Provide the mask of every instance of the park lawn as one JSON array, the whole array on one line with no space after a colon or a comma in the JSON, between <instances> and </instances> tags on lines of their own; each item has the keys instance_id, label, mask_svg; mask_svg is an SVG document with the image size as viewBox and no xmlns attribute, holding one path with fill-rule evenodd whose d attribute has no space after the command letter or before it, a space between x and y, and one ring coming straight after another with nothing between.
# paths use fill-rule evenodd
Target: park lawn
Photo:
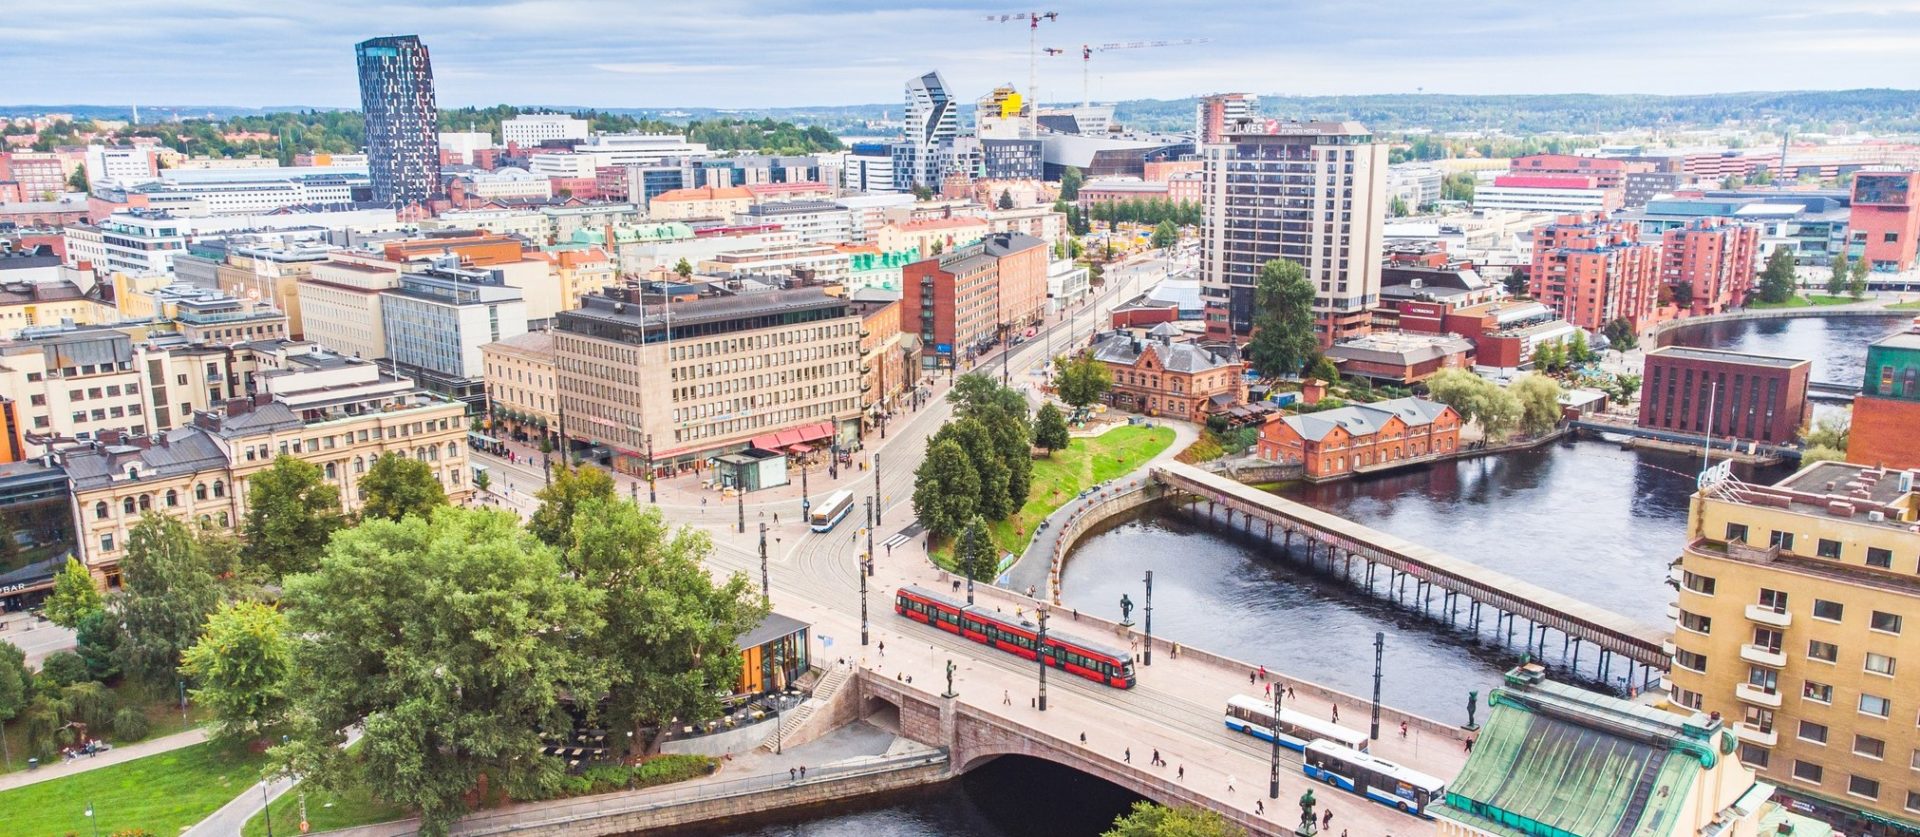
<instances>
[{"instance_id":1,"label":"park lawn","mask_svg":"<svg viewBox=\"0 0 1920 837\"><path fill-rule=\"evenodd\" d=\"M1171 428L1126 425L1091 438L1074 438L1067 449L1055 452L1050 458L1035 459L1027 502L1009 519L989 523L989 530L999 550L1019 554L1023 552L1037 525L1085 488L1130 473L1171 445L1176 435Z\"/></svg>"},{"instance_id":2,"label":"park lawn","mask_svg":"<svg viewBox=\"0 0 1920 837\"><path fill-rule=\"evenodd\" d=\"M178 706L176 698L162 697L142 703L142 711L149 720L149 734L140 740L148 740L181 732L206 722L210 717L210 712L197 703L190 703L184 720ZM26 768L24 722L16 719L0 726L0 735L4 735L6 744L5 752L11 755L10 760L0 761L0 774ZM120 741L109 728L99 733L101 737L117 745L132 743Z\"/></svg>"},{"instance_id":3,"label":"park lawn","mask_svg":"<svg viewBox=\"0 0 1920 837\"><path fill-rule=\"evenodd\" d=\"M269 809L273 820L273 833L280 835L298 834L302 793L305 798L306 814L313 833L405 819L415 815L410 809L379 800L366 790L357 788L339 794L314 786L308 787L303 782L273 801ZM259 813L246 823L242 833L246 837L263 837L267 832L266 820Z\"/></svg>"},{"instance_id":4,"label":"park lawn","mask_svg":"<svg viewBox=\"0 0 1920 837\"><path fill-rule=\"evenodd\" d=\"M1903 302L1891 304L1885 307L1892 310L1920 310L1920 300L1913 300L1911 301Z\"/></svg>"},{"instance_id":5,"label":"park lawn","mask_svg":"<svg viewBox=\"0 0 1920 837\"><path fill-rule=\"evenodd\" d=\"M1748 307L1755 309L1777 309L1848 304L1859 301L1849 296L1838 296L1823 294L1812 294L1795 296L1785 301L1774 303L1766 302L1757 298L1749 301Z\"/></svg>"},{"instance_id":6,"label":"park lawn","mask_svg":"<svg viewBox=\"0 0 1920 837\"><path fill-rule=\"evenodd\" d=\"M267 757L245 749L231 750L204 743L127 762L0 792L0 837L58 837L69 834L91 834L97 824L99 833L106 834L139 828L157 835L172 835L203 819L257 782ZM90 824L84 813L90 803L98 821Z\"/></svg>"}]
</instances>

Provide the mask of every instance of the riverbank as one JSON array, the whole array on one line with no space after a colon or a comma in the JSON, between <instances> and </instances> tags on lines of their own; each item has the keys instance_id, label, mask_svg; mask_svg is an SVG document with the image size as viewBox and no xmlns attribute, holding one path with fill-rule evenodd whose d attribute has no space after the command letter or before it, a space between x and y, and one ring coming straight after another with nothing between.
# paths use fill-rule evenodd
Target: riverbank
<instances>
[{"instance_id":1,"label":"riverbank","mask_svg":"<svg viewBox=\"0 0 1920 837\"><path fill-rule=\"evenodd\" d=\"M1843 317L1869 317L1896 314L1908 309L1893 307L1911 303L1898 303L1893 300L1874 299L1853 303L1834 305L1815 305L1745 310L1665 321L1654 326L1642 336L1656 345L1667 345L1661 340L1671 333L1688 327L1755 320Z\"/></svg>"}]
</instances>

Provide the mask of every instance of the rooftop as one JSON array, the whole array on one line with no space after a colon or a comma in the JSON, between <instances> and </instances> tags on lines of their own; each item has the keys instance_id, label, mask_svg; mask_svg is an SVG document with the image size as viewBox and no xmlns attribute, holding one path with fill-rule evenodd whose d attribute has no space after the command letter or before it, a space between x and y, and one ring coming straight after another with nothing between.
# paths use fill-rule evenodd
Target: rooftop
<instances>
[{"instance_id":1,"label":"rooftop","mask_svg":"<svg viewBox=\"0 0 1920 837\"><path fill-rule=\"evenodd\" d=\"M1759 355L1721 350L1673 346L1664 346L1645 353L1650 357L1667 357L1708 362L1783 369L1806 365L1810 366L1811 360Z\"/></svg>"},{"instance_id":2,"label":"rooftop","mask_svg":"<svg viewBox=\"0 0 1920 837\"><path fill-rule=\"evenodd\" d=\"M1398 417L1411 428L1429 424L1449 410L1445 404L1412 397L1378 402L1352 405L1315 413L1284 416L1280 420L1286 423L1305 440L1318 441L1337 427L1346 429L1350 435L1363 436L1378 433L1391 418Z\"/></svg>"},{"instance_id":3,"label":"rooftop","mask_svg":"<svg viewBox=\"0 0 1920 837\"><path fill-rule=\"evenodd\" d=\"M1442 359L1446 357L1473 351L1475 345L1467 339L1453 335L1425 334L1396 331L1378 331L1365 336L1337 343L1325 352L1326 356L1337 360L1351 360L1410 365Z\"/></svg>"},{"instance_id":4,"label":"rooftop","mask_svg":"<svg viewBox=\"0 0 1920 837\"><path fill-rule=\"evenodd\" d=\"M483 351L502 351L550 359L555 356L554 338L550 331L530 331L517 336L486 344L481 347Z\"/></svg>"}]
</instances>

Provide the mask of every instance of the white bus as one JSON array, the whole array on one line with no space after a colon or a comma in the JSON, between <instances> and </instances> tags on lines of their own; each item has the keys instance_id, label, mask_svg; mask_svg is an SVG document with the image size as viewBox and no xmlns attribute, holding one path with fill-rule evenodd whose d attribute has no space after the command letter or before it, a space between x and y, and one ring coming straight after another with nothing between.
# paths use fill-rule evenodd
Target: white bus
<instances>
[{"instance_id":1,"label":"white bus","mask_svg":"<svg viewBox=\"0 0 1920 837\"><path fill-rule=\"evenodd\" d=\"M1282 706L1278 727L1279 743L1292 750L1303 751L1306 745L1314 740L1323 739L1363 752L1368 750L1368 735ZM1229 699L1224 718L1225 725L1228 729L1268 741L1274 740L1275 730L1271 701L1244 695L1235 695Z\"/></svg>"},{"instance_id":2,"label":"white bus","mask_svg":"<svg viewBox=\"0 0 1920 837\"><path fill-rule=\"evenodd\" d=\"M1304 751L1303 772L1306 776L1413 815L1431 819L1427 807L1444 802L1445 788L1442 780L1325 740L1308 743Z\"/></svg>"},{"instance_id":3,"label":"white bus","mask_svg":"<svg viewBox=\"0 0 1920 837\"><path fill-rule=\"evenodd\" d=\"M851 511L853 504L853 492L844 489L834 493L824 502L811 508L809 522L813 532L826 532L831 530Z\"/></svg>"}]
</instances>

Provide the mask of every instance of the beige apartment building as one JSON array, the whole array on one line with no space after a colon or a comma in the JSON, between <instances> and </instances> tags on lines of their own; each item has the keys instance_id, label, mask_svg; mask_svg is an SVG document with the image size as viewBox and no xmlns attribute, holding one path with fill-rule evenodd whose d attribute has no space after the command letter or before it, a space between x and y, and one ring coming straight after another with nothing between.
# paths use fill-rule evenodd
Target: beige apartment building
<instances>
[{"instance_id":1,"label":"beige apartment building","mask_svg":"<svg viewBox=\"0 0 1920 837\"><path fill-rule=\"evenodd\" d=\"M498 429L517 438L536 439L556 432L559 425L555 341L552 332L529 332L515 337L481 346L487 395L491 414L499 424Z\"/></svg>"},{"instance_id":2,"label":"beige apartment building","mask_svg":"<svg viewBox=\"0 0 1920 837\"><path fill-rule=\"evenodd\" d=\"M396 263L372 259L337 256L314 267L310 275L301 279L297 291L306 337L344 356L375 360L387 356L380 292L397 287L402 266Z\"/></svg>"},{"instance_id":3,"label":"beige apartment building","mask_svg":"<svg viewBox=\"0 0 1920 837\"><path fill-rule=\"evenodd\" d=\"M1695 495L1689 521L1689 541L1674 570L1679 586L1670 681L1674 703L1727 717L1739 738L1738 757L1780 787L1781 794L1839 825L1848 834L1910 834L1920 831L1920 566L1920 496L1914 485L1917 473L1822 461L1772 486L1748 485L1727 477Z\"/></svg>"},{"instance_id":4,"label":"beige apartment building","mask_svg":"<svg viewBox=\"0 0 1920 837\"><path fill-rule=\"evenodd\" d=\"M642 304L638 290L623 287L587 297L582 308L560 314L554 335L562 430L570 441L587 446L594 455L624 473L645 473L650 461L661 468L700 467L712 456L743 449L757 438L792 429L797 444L851 444L858 440L861 408L860 319L851 302L816 285L736 295L714 290L695 300L662 305L655 297Z\"/></svg>"},{"instance_id":5,"label":"beige apartment building","mask_svg":"<svg viewBox=\"0 0 1920 837\"><path fill-rule=\"evenodd\" d=\"M378 456L394 452L428 463L455 503L470 494L464 406L423 392L408 380L383 374L370 362L309 348L305 353L285 357L285 368L259 374L257 395L229 400L215 409L195 414L192 425L161 434L123 437L117 433L60 454L71 485L79 558L113 585L129 531L148 510L226 529L238 527L247 509L248 479L283 453L320 465L325 479L341 488L342 505L351 512L365 499L357 483Z\"/></svg>"}]
</instances>

